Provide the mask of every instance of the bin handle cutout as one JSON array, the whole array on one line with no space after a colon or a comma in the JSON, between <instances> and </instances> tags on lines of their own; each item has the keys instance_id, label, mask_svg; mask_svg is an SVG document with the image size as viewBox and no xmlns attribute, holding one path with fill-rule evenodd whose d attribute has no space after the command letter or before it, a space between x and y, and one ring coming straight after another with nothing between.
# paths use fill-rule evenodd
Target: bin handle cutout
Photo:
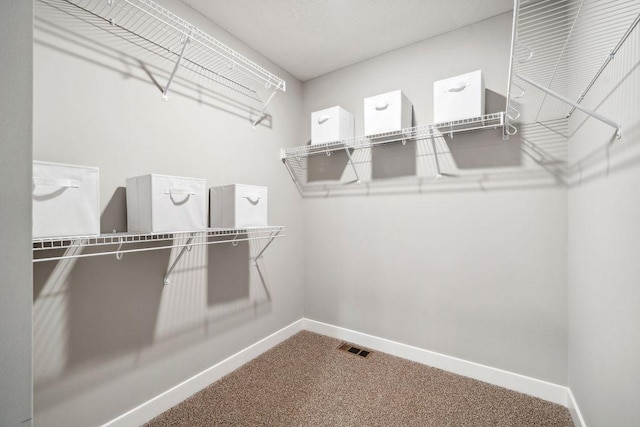
<instances>
[{"instance_id":1,"label":"bin handle cutout","mask_svg":"<svg viewBox=\"0 0 640 427\"><path fill-rule=\"evenodd\" d=\"M171 200L174 204L179 206L185 204L189 200L191 196L196 194L195 190L188 188L166 188L164 193L169 195ZM185 195L184 199L180 201L175 200L173 195Z\"/></svg>"},{"instance_id":2,"label":"bin handle cutout","mask_svg":"<svg viewBox=\"0 0 640 427\"><path fill-rule=\"evenodd\" d=\"M80 184L79 180L71 179L61 179L41 177L34 177L33 182L34 186L39 186L37 185L65 188L79 188Z\"/></svg>"},{"instance_id":3,"label":"bin handle cutout","mask_svg":"<svg viewBox=\"0 0 640 427\"><path fill-rule=\"evenodd\" d=\"M459 81L448 89L447 92L459 92L463 91L466 87L470 86L470 83L463 81Z\"/></svg>"},{"instance_id":4,"label":"bin handle cutout","mask_svg":"<svg viewBox=\"0 0 640 427\"><path fill-rule=\"evenodd\" d=\"M243 196L246 199L253 205L257 205L259 202L261 198L261 196L254 194L247 194Z\"/></svg>"},{"instance_id":5,"label":"bin handle cutout","mask_svg":"<svg viewBox=\"0 0 640 427\"><path fill-rule=\"evenodd\" d=\"M389 105L390 104L386 101L382 101L380 102L375 104L375 108L378 112L379 111L386 109Z\"/></svg>"},{"instance_id":6,"label":"bin handle cutout","mask_svg":"<svg viewBox=\"0 0 640 427\"><path fill-rule=\"evenodd\" d=\"M318 118L318 124L322 124L328 121L331 117L327 115L324 115Z\"/></svg>"}]
</instances>

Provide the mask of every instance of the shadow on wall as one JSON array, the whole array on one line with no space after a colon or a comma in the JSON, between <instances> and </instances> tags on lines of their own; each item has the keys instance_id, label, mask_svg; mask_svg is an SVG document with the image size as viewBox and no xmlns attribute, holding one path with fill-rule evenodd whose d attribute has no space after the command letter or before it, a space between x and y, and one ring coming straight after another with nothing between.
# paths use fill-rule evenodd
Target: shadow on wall
<instances>
[{"instance_id":1,"label":"shadow on wall","mask_svg":"<svg viewBox=\"0 0 640 427\"><path fill-rule=\"evenodd\" d=\"M400 144L393 143L374 146L371 150L371 180L377 180L401 177L415 176L417 172L416 158L417 152L416 141L405 140ZM415 111L412 106L411 113L411 126L416 126Z\"/></svg>"},{"instance_id":2,"label":"shadow on wall","mask_svg":"<svg viewBox=\"0 0 640 427\"><path fill-rule=\"evenodd\" d=\"M317 154L304 158L288 159L290 172L299 178L299 189L304 197L325 197L333 195L378 194L408 193L429 191L430 186L440 191L480 190L485 191L489 188L482 183L488 180L499 178L509 185L519 187L523 181L527 181L526 186L531 186L531 181L547 181L542 185L557 185L562 178L556 170L550 171L538 157L529 157L528 163L523 162L523 153L527 154L520 132L505 141L502 136L502 129L493 129L448 135L444 126L435 137L404 141L400 143L380 144L370 148L351 150L352 163L344 151L334 151L329 155ZM504 96L487 89L485 93L486 114L503 112L507 100ZM345 185L355 183L355 169L362 185Z\"/></svg>"},{"instance_id":3,"label":"shadow on wall","mask_svg":"<svg viewBox=\"0 0 640 427\"><path fill-rule=\"evenodd\" d=\"M387 179L392 178L410 176L415 176L417 172L416 159L416 141L407 141L403 144L386 144L373 147L371 151L371 171L373 180Z\"/></svg>"},{"instance_id":4,"label":"shadow on wall","mask_svg":"<svg viewBox=\"0 0 640 427\"><path fill-rule=\"evenodd\" d=\"M262 260L254 267L253 260L266 242L243 241L236 245L225 243L194 247L180 259L173 273L170 286L163 286L163 279L169 265L175 259L180 248L124 254L119 262L114 255L65 259L34 264L34 381L37 405L41 411L54 406L69 397L70 386L75 394L100 386L103 382L136 369L139 365L209 339L217 334L230 331L269 312L270 298ZM126 189L118 188L112 196L101 218L102 227L110 230L126 227ZM146 248L163 242L144 242L129 248ZM96 248L87 248L82 254L98 253ZM103 249L116 250L115 245Z\"/></svg>"},{"instance_id":5,"label":"shadow on wall","mask_svg":"<svg viewBox=\"0 0 640 427\"><path fill-rule=\"evenodd\" d=\"M126 187L118 187L107 204L102 213L100 223L100 229L102 234L114 232L123 232L127 231L126 191Z\"/></svg>"},{"instance_id":6,"label":"shadow on wall","mask_svg":"<svg viewBox=\"0 0 640 427\"><path fill-rule=\"evenodd\" d=\"M313 156L308 158L307 180L310 182L316 181L335 180L340 180L349 162L349 158L345 151L335 151L328 155L323 155ZM350 150L352 154L354 150Z\"/></svg>"},{"instance_id":7,"label":"shadow on wall","mask_svg":"<svg viewBox=\"0 0 640 427\"><path fill-rule=\"evenodd\" d=\"M237 245L229 244L213 244L208 247L208 255L207 304L211 306L246 300L250 299L250 246L248 241L237 242ZM240 238L246 238L246 235L241 235Z\"/></svg>"},{"instance_id":8,"label":"shadow on wall","mask_svg":"<svg viewBox=\"0 0 640 427\"><path fill-rule=\"evenodd\" d=\"M162 292L162 280L170 252L165 250L125 254L119 262L114 255L65 259L34 264L34 385L51 384L65 377L65 373L81 370L92 363L109 360L121 355L137 351L154 343L155 329ZM82 254L96 253L96 248L88 248ZM149 247L154 243L146 243L143 247Z\"/></svg>"},{"instance_id":9,"label":"shadow on wall","mask_svg":"<svg viewBox=\"0 0 640 427\"><path fill-rule=\"evenodd\" d=\"M503 167L517 167L522 164L520 134L513 135L506 143L502 138L502 134L491 130L457 134L452 138L445 134L444 138L457 168L464 169L498 168ZM496 113L504 111L507 97L485 88L485 110L486 114Z\"/></svg>"},{"instance_id":10,"label":"shadow on wall","mask_svg":"<svg viewBox=\"0 0 640 427\"><path fill-rule=\"evenodd\" d=\"M38 45L114 72L128 80L134 79L157 88L160 97L175 65L175 57L164 49L98 17L87 12L64 0L36 0L35 5L35 37L34 42ZM253 123L259 116L263 103L269 95L269 91L258 93L221 77L222 73L210 72L187 62L176 74L170 88L170 96L179 96ZM272 117L267 113L257 124L268 128L273 128Z\"/></svg>"},{"instance_id":11,"label":"shadow on wall","mask_svg":"<svg viewBox=\"0 0 640 427\"><path fill-rule=\"evenodd\" d=\"M76 264L69 277L68 299L69 331L67 369L72 371L75 367L92 360L106 358L110 356L130 352L153 343L159 305L163 290L162 283L164 273L162 266L167 265L170 251L161 250L145 253L137 253L125 254L120 262L113 256L96 257L80 259Z\"/></svg>"}]
</instances>

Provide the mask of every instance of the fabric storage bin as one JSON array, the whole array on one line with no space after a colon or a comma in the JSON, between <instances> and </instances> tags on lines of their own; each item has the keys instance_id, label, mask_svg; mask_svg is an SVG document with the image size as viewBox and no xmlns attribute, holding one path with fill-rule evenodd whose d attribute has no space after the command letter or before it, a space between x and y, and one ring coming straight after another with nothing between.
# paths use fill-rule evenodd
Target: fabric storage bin
<instances>
[{"instance_id":1,"label":"fabric storage bin","mask_svg":"<svg viewBox=\"0 0 640 427\"><path fill-rule=\"evenodd\" d=\"M485 111L485 104L484 100L485 90L481 69L473 72L450 78L434 82L434 124L483 116Z\"/></svg>"},{"instance_id":2,"label":"fabric storage bin","mask_svg":"<svg viewBox=\"0 0 640 427\"><path fill-rule=\"evenodd\" d=\"M342 140L354 137L354 117L350 112L339 106L329 108L311 113L311 144L318 144Z\"/></svg>"},{"instance_id":3,"label":"fabric storage bin","mask_svg":"<svg viewBox=\"0 0 640 427\"><path fill-rule=\"evenodd\" d=\"M364 125L365 135L370 135L388 132L392 132L411 127L412 121L412 104L401 90L397 90L364 99Z\"/></svg>"},{"instance_id":4,"label":"fabric storage bin","mask_svg":"<svg viewBox=\"0 0 640 427\"><path fill-rule=\"evenodd\" d=\"M206 179L149 174L141 176L126 179L126 194L128 229L133 232L150 233L201 230L207 228L207 222Z\"/></svg>"},{"instance_id":5,"label":"fabric storage bin","mask_svg":"<svg viewBox=\"0 0 640 427\"><path fill-rule=\"evenodd\" d=\"M73 165L33 161L32 211L33 219L32 232L33 238L76 236L96 236L100 234L99 168Z\"/></svg>"},{"instance_id":6,"label":"fabric storage bin","mask_svg":"<svg viewBox=\"0 0 640 427\"><path fill-rule=\"evenodd\" d=\"M239 184L210 187L210 217L211 227L236 228L267 226L267 187Z\"/></svg>"}]
</instances>

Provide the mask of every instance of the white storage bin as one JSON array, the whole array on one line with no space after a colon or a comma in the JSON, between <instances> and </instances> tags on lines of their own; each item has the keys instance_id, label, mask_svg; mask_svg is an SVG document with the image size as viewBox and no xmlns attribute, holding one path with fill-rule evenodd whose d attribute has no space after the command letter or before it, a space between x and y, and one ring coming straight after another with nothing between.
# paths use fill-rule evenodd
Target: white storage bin
<instances>
[{"instance_id":1,"label":"white storage bin","mask_svg":"<svg viewBox=\"0 0 640 427\"><path fill-rule=\"evenodd\" d=\"M318 144L337 141L354 137L354 117L350 112L339 106L329 108L311 113L311 144Z\"/></svg>"},{"instance_id":2,"label":"white storage bin","mask_svg":"<svg viewBox=\"0 0 640 427\"><path fill-rule=\"evenodd\" d=\"M267 187L237 184L214 187L210 188L210 215L211 227L237 228L267 226Z\"/></svg>"},{"instance_id":3,"label":"white storage bin","mask_svg":"<svg viewBox=\"0 0 640 427\"><path fill-rule=\"evenodd\" d=\"M33 237L96 236L100 234L99 168L71 165L33 161L33 188L32 192L33 208Z\"/></svg>"},{"instance_id":4,"label":"white storage bin","mask_svg":"<svg viewBox=\"0 0 640 427\"><path fill-rule=\"evenodd\" d=\"M155 174L143 175L126 179L126 193L128 230L133 232L150 233L201 230L207 228L207 206L206 179L169 176Z\"/></svg>"},{"instance_id":5,"label":"white storage bin","mask_svg":"<svg viewBox=\"0 0 640 427\"><path fill-rule=\"evenodd\" d=\"M484 115L485 109L485 104L484 100L485 90L482 75L482 71L478 70L473 72L450 78L434 82L434 124L476 117Z\"/></svg>"},{"instance_id":6,"label":"white storage bin","mask_svg":"<svg viewBox=\"0 0 640 427\"><path fill-rule=\"evenodd\" d=\"M412 104L401 90L397 90L364 99L364 123L365 135L370 135L388 132L392 132L411 127L412 121Z\"/></svg>"}]
</instances>

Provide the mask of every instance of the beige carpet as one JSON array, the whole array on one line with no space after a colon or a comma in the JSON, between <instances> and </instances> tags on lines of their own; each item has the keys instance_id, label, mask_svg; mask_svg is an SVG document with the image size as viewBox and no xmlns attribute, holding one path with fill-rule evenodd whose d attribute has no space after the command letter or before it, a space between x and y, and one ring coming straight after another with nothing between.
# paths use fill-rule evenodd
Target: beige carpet
<instances>
[{"instance_id":1,"label":"beige carpet","mask_svg":"<svg viewBox=\"0 0 640 427\"><path fill-rule=\"evenodd\" d=\"M564 407L498 387L375 351L366 358L336 349L341 341L304 331L267 352L146 424L150 427L163 426L436 426L554 426L573 427L569 412Z\"/></svg>"}]
</instances>

